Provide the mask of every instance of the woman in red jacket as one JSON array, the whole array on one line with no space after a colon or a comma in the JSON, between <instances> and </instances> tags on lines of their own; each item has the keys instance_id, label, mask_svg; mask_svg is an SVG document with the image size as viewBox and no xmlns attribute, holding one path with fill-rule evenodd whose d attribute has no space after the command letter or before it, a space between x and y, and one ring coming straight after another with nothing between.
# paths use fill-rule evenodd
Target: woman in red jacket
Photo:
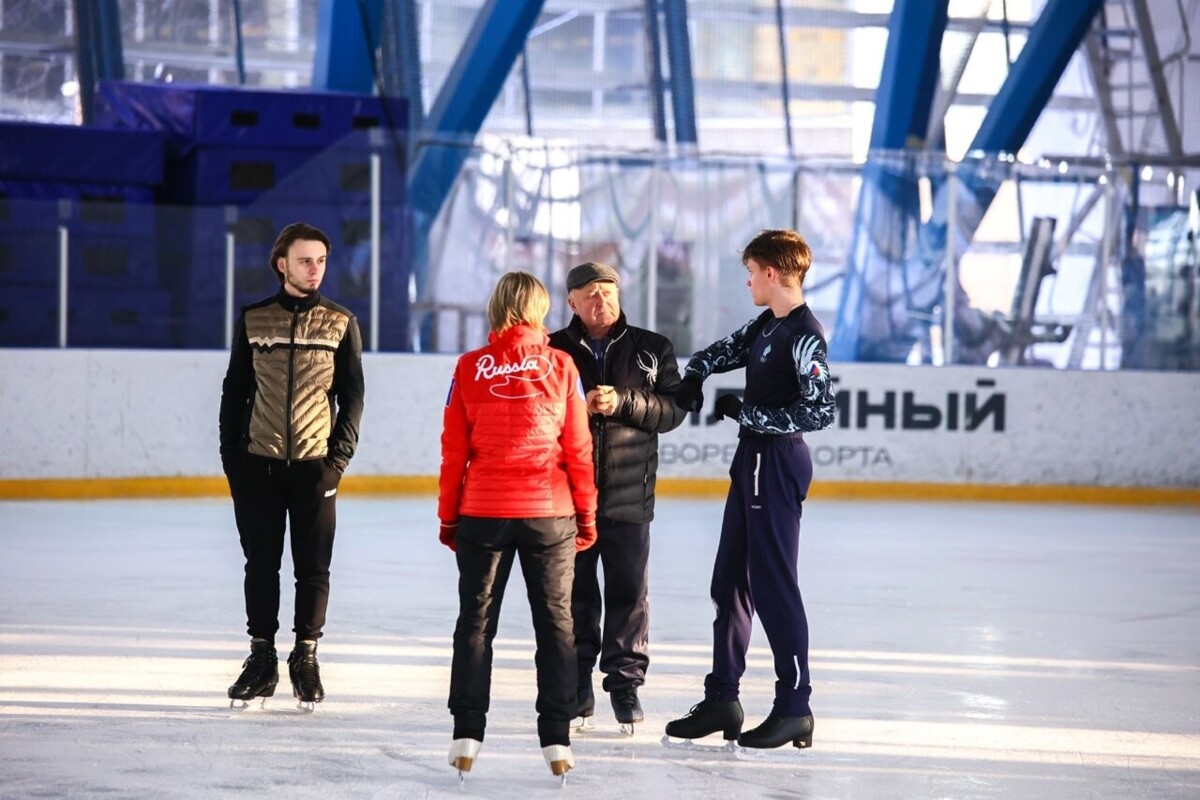
<instances>
[{"instance_id":1,"label":"woman in red jacket","mask_svg":"<svg viewBox=\"0 0 1200 800\"><path fill-rule=\"evenodd\" d=\"M592 545L596 539L595 518L597 502L587 410L576 367L568 355L549 346L543 321L549 310L549 295L535 276L524 272L510 272L501 277L488 303L489 345L459 357L445 408L439 491L440 540L457 553L460 610L454 634L449 707L455 719L449 762L462 773L469 772L483 739L489 702L493 637L514 556L519 556L531 607L536 643L538 733L543 753L554 774L563 776L574 764L568 729L575 712L577 674L570 605L575 553Z\"/></svg>"}]
</instances>

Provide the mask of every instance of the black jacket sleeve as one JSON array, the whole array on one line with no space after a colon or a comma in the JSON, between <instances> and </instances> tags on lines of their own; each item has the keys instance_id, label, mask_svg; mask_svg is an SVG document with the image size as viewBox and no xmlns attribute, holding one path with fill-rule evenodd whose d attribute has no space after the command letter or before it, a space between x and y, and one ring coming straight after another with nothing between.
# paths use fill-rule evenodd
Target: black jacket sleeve
<instances>
[{"instance_id":1,"label":"black jacket sleeve","mask_svg":"<svg viewBox=\"0 0 1200 800\"><path fill-rule=\"evenodd\" d=\"M620 421L649 433L665 433L678 427L687 418L687 412L680 408L672 401L681 381L676 357L670 342L663 337L657 349L657 375L653 390L638 388L618 388L621 401L614 416Z\"/></svg>"},{"instance_id":2,"label":"black jacket sleeve","mask_svg":"<svg viewBox=\"0 0 1200 800\"><path fill-rule=\"evenodd\" d=\"M364 405L365 389L362 362L362 344L360 331L356 317L351 317L344 336L335 355L335 366L333 390L337 405L337 415L330 435L327 458L341 471L345 470L355 452L359 438L359 428Z\"/></svg>"},{"instance_id":3,"label":"black jacket sleeve","mask_svg":"<svg viewBox=\"0 0 1200 800\"><path fill-rule=\"evenodd\" d=\"M252 356L246 332L244 315L239 318L234 336L229 365L223 382L219 416L219 432L220 452L223 458L241 451L244 445L242 441L246 407L252 401L255 384Z\"/></svg>"}]
</instances>

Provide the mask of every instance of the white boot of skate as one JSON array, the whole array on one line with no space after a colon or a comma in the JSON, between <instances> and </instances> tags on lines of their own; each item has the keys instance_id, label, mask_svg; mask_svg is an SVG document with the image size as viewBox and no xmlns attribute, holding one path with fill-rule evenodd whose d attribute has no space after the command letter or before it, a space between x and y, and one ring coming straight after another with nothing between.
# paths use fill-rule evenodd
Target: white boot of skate
<instances>
[{"instance_id":1,"label":"white boot of skate","mask_svg":"<svg viewBox=\"0 0 1200 800\"><path fill-rule=\"evenodd\" d=\"M465 779L465 774L471 770L475 759L482 745L481 741L468 738L462 738L453 740L448 757L448 764L457 769L461 783Z\"/></svg>"},{"instance_id":2,"label":"white boot of skate","mask_svg":"<svg viewBox=\"0 0 1200 800\"><path fill-rule=\"evenodd\" d=\"M560 777L563 784L566 785L566 775L574 766L575 762L571 748L567 745L550 745L542 748L543 755L553 774Z\"/></svg>"}]
</instances>

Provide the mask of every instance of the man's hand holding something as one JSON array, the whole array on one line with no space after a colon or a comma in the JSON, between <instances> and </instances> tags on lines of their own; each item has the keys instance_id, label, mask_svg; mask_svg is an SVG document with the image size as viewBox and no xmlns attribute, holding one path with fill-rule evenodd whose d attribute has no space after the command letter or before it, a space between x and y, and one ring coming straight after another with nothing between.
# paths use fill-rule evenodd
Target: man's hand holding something
<instances>
[{"instance_id":1,"label":"man's hand holding something","mask_svg":"<svg viewBox=\"0 0 1200 800\"><path fill-rule=\"evenodd\" d=\"M598 386L588 392L586 396L587 402L587 409L589 413L610 416L614 414L619 406L619 396L615 387L611 386Z\"/></svg>"}]
</instances>

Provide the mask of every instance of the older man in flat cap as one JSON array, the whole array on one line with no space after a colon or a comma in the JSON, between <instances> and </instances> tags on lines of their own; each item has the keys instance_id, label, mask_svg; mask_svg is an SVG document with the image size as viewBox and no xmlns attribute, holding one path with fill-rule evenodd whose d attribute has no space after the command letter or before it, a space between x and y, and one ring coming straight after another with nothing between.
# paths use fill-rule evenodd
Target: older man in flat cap
<instances>
[{"instance_id":1,"label":"older man in flat cap","mask_svg":"<svg viewBox=\"0 0 1200 800\"><path fill-rule=\"evenodd\" d=\"M648 588L649 524L653 517L659 434L677 428L687 416L672 400L681 380L673 347L664 336L628 324L619 304L619 274L611 266L589 261L572 269L567 276L568 303L575 315L566 328L550 334L550 344L573 356L586 391L599 496L597 545L577 555L572 605L579 672L579 714L585 727L592 727L595 703L591 674L598 661L617 721L626 734L644 718L637 691L644 682L648 662ZM604 590L602 599L598 578L598 566L604 565Z\"/></svg>"}]
</instances>

